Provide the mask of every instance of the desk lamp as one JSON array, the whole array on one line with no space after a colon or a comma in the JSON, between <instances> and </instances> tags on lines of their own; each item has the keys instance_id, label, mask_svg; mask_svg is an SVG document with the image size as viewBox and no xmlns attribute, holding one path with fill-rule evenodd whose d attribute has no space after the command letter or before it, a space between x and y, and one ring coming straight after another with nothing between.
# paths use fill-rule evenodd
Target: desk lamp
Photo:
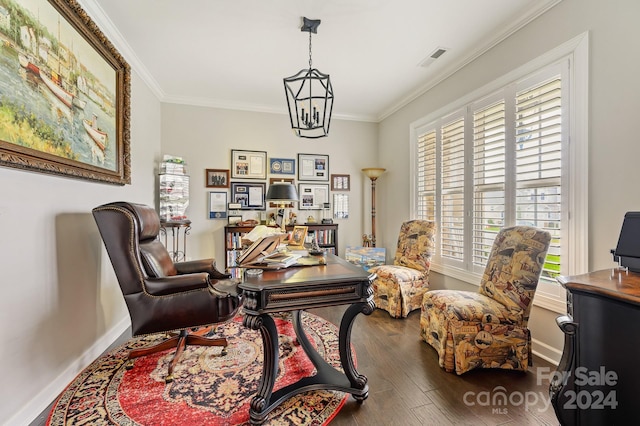
<instances>
[{"instance_id":1,"label":"desk lamp","mask_svg":"<svg viewBox=\"0 0 640 426\"><path fill-rule=\"evenodd\" d=\"M274 182L269 186L266 197L266 201L269 201L280 204L280 207L283 211L283 219L281 225L282 230L286 232L286 205L298 201L298 195L294 185L287 182L282 181L280 182Z\"/></svg>"}]
</instances>

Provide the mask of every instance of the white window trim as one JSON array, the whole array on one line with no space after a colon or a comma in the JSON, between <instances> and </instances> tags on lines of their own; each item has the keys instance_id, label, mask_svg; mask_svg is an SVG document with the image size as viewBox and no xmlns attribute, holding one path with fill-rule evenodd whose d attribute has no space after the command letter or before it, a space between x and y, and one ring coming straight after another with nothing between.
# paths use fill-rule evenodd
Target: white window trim
<instances>
[{"instance_id":1,"label":"white window trim","mask_svg":"<svg viewBox=\"0 0 640 426\"><path fill-rule=\"evenodd\" d=\"M569 154L569 164L562 182L566 179L571 191L567 208L568 219L567 226L571 239L567 245L567 254L570 261L567 265L569 276L588 272L588 175L588 148L589 54L589 33L585 32L492 82L410 124L410 139L409 143L410 155L410 210L415 218L417 186L415 177L417 170L416 158L415 154L417 138L421 131L436 120L492 93L511 83L515 82L540 69L567 59L571 62L570 72L569 105L572 110L569 116L569 126L571 137L568 144ZM559 313L566 313L566 291L559 285L540 283L537 290L534 305ZM433 262L430 268L435 272L478 286L482 275L459 268Z\"/></svg>"}]
</instances>

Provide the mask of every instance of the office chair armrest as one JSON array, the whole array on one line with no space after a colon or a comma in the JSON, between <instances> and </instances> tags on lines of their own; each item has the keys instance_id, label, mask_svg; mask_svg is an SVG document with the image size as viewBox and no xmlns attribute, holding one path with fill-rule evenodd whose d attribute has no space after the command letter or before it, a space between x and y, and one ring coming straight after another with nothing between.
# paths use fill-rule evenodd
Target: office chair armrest
<instances>
[{"instance_id":1,"label":"office chair armrest","mask_svg":"<svg viewBox=\"0 0 640 426\"><path fill-rule=\"evenodd\" d=\"M212 258L207 259L203 259L181 262L173 263L179 275L180 274L187 274L199 272L207 272L212 279L222 279L229 278L231 275L222 273L216 269L216 261Z\"/></svg>"},{"instance_id":2,"label":"office chair armrest","mask_svg":"<svg viewBox=\"0 0 640 426\"><path fill-rule=\"evenodd\" d=\"M238 287L240 280L236 279L230 279L228 280L215 280L211 282L209 289L211 293L219 297L240 297L242 292Z\"/></svg>"},{"instance_id":3,"label":"office chair armrest","mask_svg":"<svg viewBox=\"0 0 640 426\"><path fill-rule=\"evenodd\" d=\"M209 275L206 273L193 273L195 274L178 275L159 278L149 278L145 279L145 288L148 293L154 296L162 296L171 295L188 291L208 288L210 284Z\"/></svg>"}]
</instances>

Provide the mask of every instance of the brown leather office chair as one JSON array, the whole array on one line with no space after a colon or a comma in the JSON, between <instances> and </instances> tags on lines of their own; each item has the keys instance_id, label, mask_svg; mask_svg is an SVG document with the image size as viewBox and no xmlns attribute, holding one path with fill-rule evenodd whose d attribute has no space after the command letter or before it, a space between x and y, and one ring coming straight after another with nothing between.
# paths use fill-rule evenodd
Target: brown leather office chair
<instances>
[{"instance_id":1,"label":"brown leather office chair","mask_svg":"<svg viewBox=\"0 0 640 426\"><path fill-rule=\"evenodd\" d=\"M154 346L131 351L128 358L132 359L176 347L176 352L169 366L166 382L173 380L173 370L186 345L191 344L211 346L223 346L223 356L227 345L226 339L208 338L192 332L199 328L230 320L235 315L241 303L236 281L228 280L229 276L216 271L214 258L174 263L166 249L157 237L160 229L160 220L155 210L149 206L126 202L114 202L96 207L92 211L123 294L131 319L133 336L137 336L163 332L172 333L171 337Z\"/></svg>"}]
</instances>

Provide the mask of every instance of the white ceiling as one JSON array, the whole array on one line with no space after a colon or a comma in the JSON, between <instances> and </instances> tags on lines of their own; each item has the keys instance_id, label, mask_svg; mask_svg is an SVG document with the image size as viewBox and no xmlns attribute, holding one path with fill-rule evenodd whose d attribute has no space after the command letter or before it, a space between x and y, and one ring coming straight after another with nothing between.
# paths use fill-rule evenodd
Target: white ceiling
<instances>
[{"instance_id":1,"label":"white ceiling","mask_svg":"<svg viewBox=\"0 0 640 426\"><path fill-rule=\"evenodd\" d=\"M286 113L286 102L282 79L308 67L309 32L301 32L302 17L322 20L317 33L312 36L313 67L330 74L335 94L334 118L379 121L469 62L522 26L556 4L559 0L185 0L80 0L81 4L113 40L120 52L163 102L167 102L247 110ZM418 65L440 47L448 49L446 53L425 68Z\"/></svg>"}]
</instances>

